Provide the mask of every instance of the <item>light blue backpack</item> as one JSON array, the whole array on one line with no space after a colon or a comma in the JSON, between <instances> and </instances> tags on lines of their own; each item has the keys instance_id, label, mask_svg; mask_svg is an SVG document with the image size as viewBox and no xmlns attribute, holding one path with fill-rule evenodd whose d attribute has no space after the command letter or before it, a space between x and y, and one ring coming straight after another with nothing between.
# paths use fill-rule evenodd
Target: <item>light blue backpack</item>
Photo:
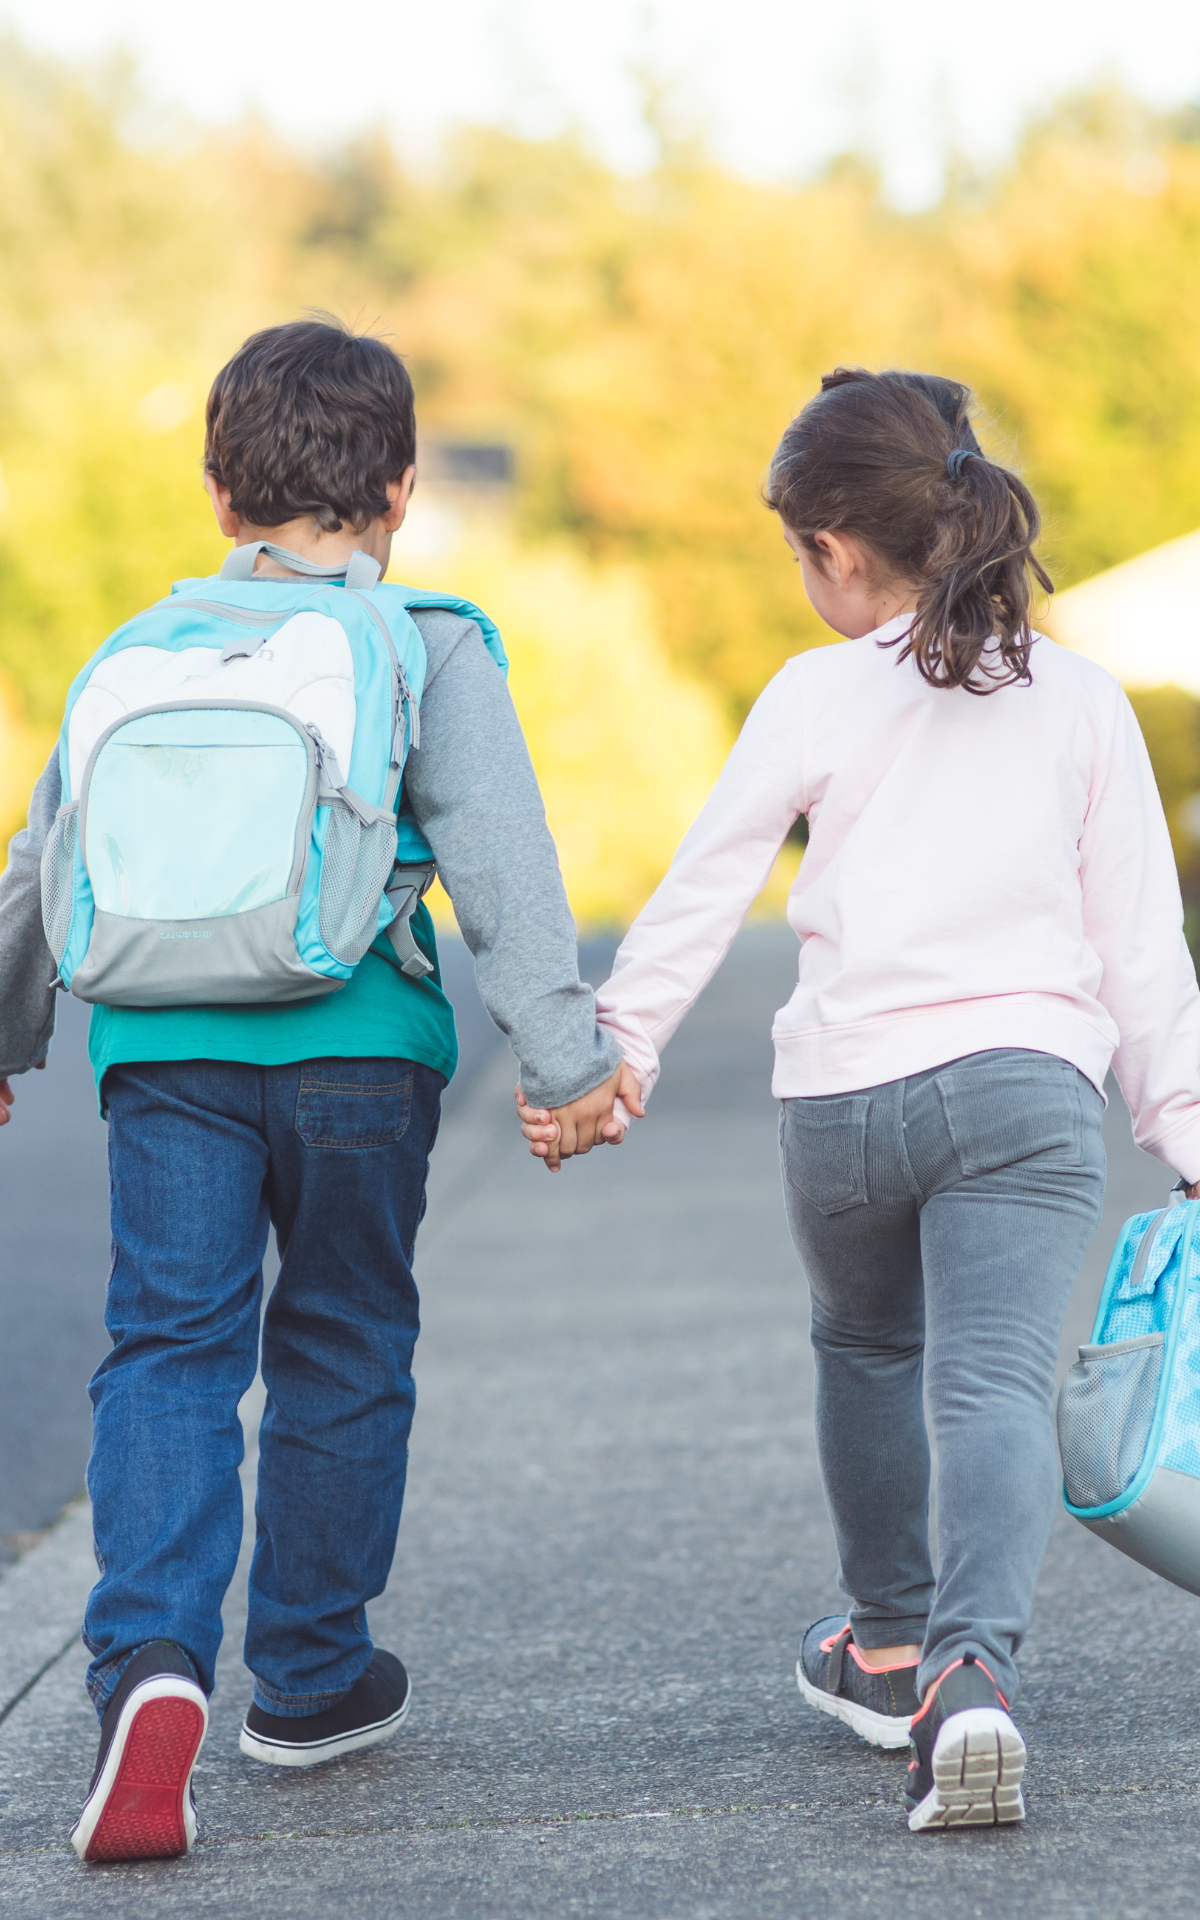
<instances>
[{"instance_id":1,"label":"light blue backpack","mask_svg":"<svg viewBox=\"0 0 1200 1920\"><path fill-rule=\"evenodd\" d=\"M1122 1230L1108 1271L1092 1335L1063 1381L1058 1402L1058 1431L1067 1512L1124 1553L1175 1584L1200 1595L1200 1200L1133 1217Z\"/></svg>"},{"instance_id":2,"label":"light blue backpack","mask_svg":"<svg viewBox=\"0 0 1200 1920\"><path fill-rule=\"evenodd\" d=\"M434 874L433 855L406 805L398 811L406 753L417 744L427 656L412 610L440 607L477 621L493 659L507 669L499 632L477 607L455 597L378 584L378 564L359 551L342 570L322 569L266 542L235 548L217 577L179 581L169 596L117 629L91 659L70 688L60 740L62 802L42 860L43 920L62 986L85 1001L123 1007L288 1002L340 989L377 936L388 931L401 970L417 978L432 970L412 939L410 916ZM262 546L308 580L251 577L255 557Z\"/></svg>"}]
</instances>

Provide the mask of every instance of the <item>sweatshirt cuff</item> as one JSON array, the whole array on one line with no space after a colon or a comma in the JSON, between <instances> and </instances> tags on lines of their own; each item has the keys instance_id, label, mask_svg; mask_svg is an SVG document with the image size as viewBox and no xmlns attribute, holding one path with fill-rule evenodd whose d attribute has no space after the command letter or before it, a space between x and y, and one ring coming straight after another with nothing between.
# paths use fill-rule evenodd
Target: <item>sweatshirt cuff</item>
<instances>
[{"instance_id":1,"label":"sweatshirt cuff","mask_svg":"<svg viewBox=\"0 0 1200 1920\"><path fill-rule=\"evenodd\" d=\"M615 1040L597 1025L593 1057L587 1068L562 1080L539 1080L527 1077L523 1066L521 1084L528 1104L532 1107L551 1109L564 1106L582 1097L610 1078L621 1062L620 1050Z\"/></svg>"},{"instance_id":2,"label":"sweatshirt cuff","mask_svg":"<svg viewBox=\"0 0 1200 1920\"><path fill-rule=\"evenodd\" d=\"M602 1002L603 989L597 994L597 1024L613 1037L619 1046L622 1058L637 1078L643 1105L647 1101L656 1083L660 1070L660 1059L641 1022L636 1016L618 1014L604 1009Z\"/></svg>"}]
</instances>

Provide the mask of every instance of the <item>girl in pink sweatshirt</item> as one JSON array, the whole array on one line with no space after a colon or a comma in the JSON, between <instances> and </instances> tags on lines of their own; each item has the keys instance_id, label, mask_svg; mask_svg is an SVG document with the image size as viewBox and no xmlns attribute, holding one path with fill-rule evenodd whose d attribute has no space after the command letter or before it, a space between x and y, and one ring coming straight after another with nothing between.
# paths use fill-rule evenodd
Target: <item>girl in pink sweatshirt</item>
<instances>
[{"instance_id":1,"label":"girl in pink sweatshirt","mask_svg":"<svg viewBox=\"0 0 1200 1920\"><path fill-rule=\"evenodd\" d=\"M1200 1181L1200 1002L1166 825L1138 724L1117 682L1030 628L1030 578L1051 587L1033 552L1039 513L1021 479L983 455L969 421L969 391L935 376L838 369L786 430L771 466L768 493L815 609L845 641L789 659L758 700L708 802L622 945L597 1011L624 1051L623 1104L610 1122L593 1101L521 1116L533 1150L550 1163L620 1133L654 1087L661 1050L716 969L798 815L807 817L810 841L787 907L801 946L797 988L774 1022L783 1184L791 1231L811 1288L818 1448L849 1612L816 1622L804 1636L796 1673L804 1699L879 1745L912 1745L906 1801L914 1830L1021 1820L1025 1744L1007 1712L1058 1488L1050 1404L1061 1319L1103 1195L1102 1084L1113 1064L1141 1143L1190 1183ZM939 1459L937 1574L928 1543L929 1450L922 1391L927 1389Z\"/></svg>"}]
</instances>

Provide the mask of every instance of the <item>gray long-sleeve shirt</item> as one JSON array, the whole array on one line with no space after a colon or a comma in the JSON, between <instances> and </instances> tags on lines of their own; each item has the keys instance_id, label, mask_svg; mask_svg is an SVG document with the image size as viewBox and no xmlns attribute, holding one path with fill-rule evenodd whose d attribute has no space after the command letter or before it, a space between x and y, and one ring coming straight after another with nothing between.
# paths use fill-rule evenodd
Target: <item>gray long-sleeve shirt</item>
<instances>
[{"instance_id":1,"label":"gray long-sleeve shirt","mask_svg":"<svg viewBox=\"0 0 1200 1920\"><path fill-rule=\"evenodd\" d=\"M403 780L417 820L428 840L475 964L481 998L519 1060L523 1085L532 1103L554 1107L577 1097L606 1079L620 1062L618 1044L596 1025L593 990L579 980L575 931L532 765L504 679L484 645L477 624L447 612L422 610L413 615L427 647L428 669L421 709L421 747L409 755ZM45 1057L54 1030L56 965L45 938L41 916L40 859L62 795L56 749L34 790L27 828L14 837L0 882L0 1077L29 1070Z\"/></svg>"}]
</instances>

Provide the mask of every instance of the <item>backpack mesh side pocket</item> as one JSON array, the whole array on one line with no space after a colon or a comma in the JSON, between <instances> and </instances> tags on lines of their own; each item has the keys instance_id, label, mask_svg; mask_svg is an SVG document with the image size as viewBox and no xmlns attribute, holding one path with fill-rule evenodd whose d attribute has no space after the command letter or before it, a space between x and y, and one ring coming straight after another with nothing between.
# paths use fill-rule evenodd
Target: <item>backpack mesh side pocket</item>
<instances>
[{"instance_id":1,"label":"backpack mesh side pocket","mask_svg":"<svg viewBox=\"0 0 1200 1920\"><path fill-rule=\"evenodd\" d=\"M1158 1396L1164 1361L1164 1335L1160 1332L1106 1345L1082 1345L1078 1360L1063 1380L1057 1408L1058 1437L1067 1497L1073 1506L1084 1509L1104 1505L1118 1498L1129 1487L1142 1465Z\"/></svg>"},{"instance_id":2,"label":"backpack mesh side pocket","mask_svg":"<svg viewBox=\"0 0 1200 1920\"><path fill-rule=\"evenodd\" d=\"M70 933L74 902L73 877L74 857L78 834L78 802L59 809L44 848L41 863L42 915L47 942L57 964L61 964Z\"/></svg>"},{"instance_id":3,"label":"backpack mesh side pocket","mask_svg":"<svg viewBox=\"0 0 1200 1920\"><path fill-rule=\"evenodd\" d=\"M379 903L393 866L397 840L395 819L391 816L366 824L348 807L336 801L331 806L324 844L318 904L318 930L322 941L336 961L346 965L357 965L375 937Z\"/></svg>"}]
</instances>

